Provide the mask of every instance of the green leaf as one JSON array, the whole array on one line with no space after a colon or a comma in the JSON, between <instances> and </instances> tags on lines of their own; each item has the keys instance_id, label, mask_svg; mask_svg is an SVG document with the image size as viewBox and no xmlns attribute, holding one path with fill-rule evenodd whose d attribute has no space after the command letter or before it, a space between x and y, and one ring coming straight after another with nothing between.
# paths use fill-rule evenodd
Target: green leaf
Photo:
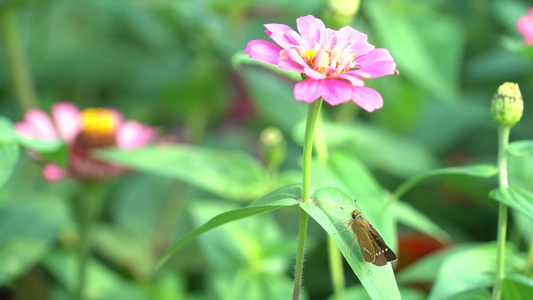
<instances>
[{"instance_id":1,"label":"green leaf","mask_svg":"<svg viewBox=\"0 0 533 300\"><path fill-rule=\"evenodd\" d=\"M513 155L518 156L524 156L533 153L533 140L525 140L521 141L518 141L510 143L508 148L508 152Z\"/></svg>"},{"instance_id":2,"label":"green leaf","mask_svg":"<svg viewBox=\"0 0 533 300\"><path fill-rule=\"evenodd\" d=\"M10 177L15 167L19 157L19 149L18 145L14 144L0 144L0 189Z\"/></svg>"},{"instance_id":3,"label":"green leaf","mask_svg":"<svg viewBox=\"0 0 533 300\"><path fill-rule=\"evenodd\" d=\"M226 212L216 216L203 225L189 233L177 241L170 247L165 252L158 263L158 268L162 266L170 257L177 250L190 241L204 232L232 221L263 213L268 212L283 207L296 205L300 202L295 199L301 199L301 185L299 184L283 187L268 194L246 207Z\"/></svg>"},{"instance_id":4,"label":"green leaf","mask_svg":"<svg viewBox=\"0 0 533 300\"><path fill-rule=\"evenodd\" d=\"M18 136L15 131L12 123L6 118L2 116L0 116L0 144L6 143L12 143L17 141L18 137Z\"/></svg>"},{"instance_id":5,"label":"green leaf","mask_svg":"<svg viewBox=\"0 0 533 300\"><path fill-rule=\"evenodd\" d=\"M33 201L15 201L4 204L0 210L0 285L5 285L11 282L29 270L42 259L53 247L61 230L69 223L68 210L64 203L55 199L47 197L43 197Z\"/></svg>"},{"instance_id":6,"label":"green leaf","mask_svg":"<svg viewBox=\"0 0 533 300\"><path fill-rule=\"evenodd\" d=\"M525 189L517 187L511 187L507 188L497 188L490 191L489 196L493 199L505 204L513 208L519 212L526 216L531 220L533 220L533 193Z\"/></svg>"},{"instance_id":7,"label":"green leaf","mask_svg":"<svg viewBox=\"0 0 533 300\"><path fill-rule=\"evenodd\" d=\"M404 75L408 77L422 88L451 102L457 100L459 93L459 79L462 55L465 44L465 36L459 23L454 19L427 7L418 6L419 9L413 9L407 5L391 5L386 1L370 1L367 5L363 6L377 32L384 42L384 46L388 48L398 64L397 68Z\"/></svg>"},{"instance_id":8,"label":"green leaf","mask_svg":"<svg viewBox=\"0 0 533 300\"><path fill-rule=\"evenodd\" d=\"M327 163L322 163L316 159L312 161L312 183L318 186L332 186L344 191L348 194L357 199L358 203L364 208L367 215L370 219L379 220L382 229L381 234L385 239L389 241L389 247L396 248L396 222L395 215L388 210L383 212L383 207L386 201L386 193L363 163L355 156L349 152L335 151L330 154Z\"/></svg>"},{"instance_id":9,"label":"green leaf","mask_svg":"<svg viewBox=\"0 0 533 300\"><path fill-rule=\"evenodd\" d=\"M468 291L481 288L485 288L493 282L496 265L496 255L497 247L496 243L487 243L455 254L448 257L443 263L438 271L436 280L429 295L429 300L440 299L447 299ZM508 271L523 265L524 261L517 253L516 249L512 245L508 244L505 251L505 266Z\"/></svg>"},{"instance_id":10,"label":"green leaf","mask_svg":"<svg viewBox=\"0 0 533 300\"><path fill-rule=\"evenodd\" d=\"M437 159L425 144L398 136L394 135L379 127L361 122L355 122L348 124L341 124L323 121L323 130L326 141L329 148L339 148L343 147L349 149L351 156L356 156L363 161L370 167L374 169L379 169L401 177L407 177L432 168L436 166ZM292 133L293 139L302 145L305 127L305 122L301 121L294 129Z\"/></svg>"},{"instance_id":11,"label":"green leaf","mask_svg":"<svg viewBox=\"0 0 533 300\"><path fill-rule=\"evenodd\" d=\"M110 269L105 265L94 259L89 259L87 269L85 294L86 299L97 300L116 299L146 300L150 299L145 291L138 286L126 280L121 276ZM76 285L77 272L78 266L78 258L73 252L57 250L46 257L44 264L51 274L69 290L73 290Z\"/></svg>"},{"instance_id":12,"label":"green leaf","mask_svg":"<svg viewBox=\"0 0 533 300\"><path fill-rule=\"evenodd\" d=\"M533 294L533 279L522 274L513 273L506 276L503 286L503 299L524 300L532 299L531 298Z\"/></svg>"},{"instance_id":13,"label":"green leaf","mask_svg":"<svg viewBox=\"0 0 533 300\"><path fill-rule=\"evenodd\" d=\"M435 281L437 274L437 272L446 260L458 253L477 247L477 245L469 244L458 244L432 253L420 259L398 273L397 278L398 282L405 285L406 284L421 282L430 283Z\"/></svg>"},{"instance_id":14,"label":"green leaf","mask_svg":"<svg viewBox=\"0 0 533 300\"><path fill-rule=\"evenodd\" d=\"M287 82L286 78L283 78L272 73L250 68L245 68L243 78L246 82L247 89L251 97L258 112L271 124L281 129L285 132L290 132L295 125L306 117L308 105L303 102L299 102L295 100L293 90L295 82Z\"/></svg>"},{"instance_id":15,"label":"green leaf","mask_svg":"<svg viewBox=\"0 0 533 300\"><path fill-rule=\"evenodd\" d=\"M440 242L444 244L451 241L450 235L430 219L423 214L418 211L413 207L409 204L401 201L397 201L394 206L393 210L397 217L398 221L418 231L426 234L436 239Z\"/></svg>"},{"instance_id":16,"label":"green leaf","mask_svg":"<svg viewBox=\"0 0 533 300\"><path fill-rule=\"evenodd\" d=\"M417 175L409 179L396 188L393 195L397 198L400 198L407 192L415 186L421 182L430 178L439 176L450 175L463 175L477 177L485 177L483 178L494 176L498 171L496 167L488 165L470 165L472 166L467 166L451 167L433 170L428 171Z\"/></svg>"},{"instance_id":17,"label":"green leaf","mask_svg":"<svg viewBox=\"0 0 533 300\"><path fill-rule=\"evenodd\" d=\"M322 187L312 194L312 203L300 203L300 207L308 213L330 236L334 241L372 299L400 299L400 295L391 264L383 266L376 266L370 263L365 262L358 247L355 244L352 253L350 253L354 239L353 235L349 230L336 234L346 227L346 222L338 222L349 217L350 212L356 209L360 210L364 215L364 211L361 207L357 207L352 197L341 190L333 187ZM379 224L368 218L367 219L380 233L380 228Z\"/></svg>"},{"instance_id":18,"label":"green leaf","mask_svg":"<svg viewBox=\"0 0 533 300\"><path fill-rule=\"evenodd\" d=\"M108 160L146 172L157 175L180 180L204 189L221 197L240 200L255 199L261 195L265 187L265 171L262 165L247 153L232 151L223 151L193 146L177 145L167 145L163 146L153 146L128 151L112 150L98 151L97 156L103 159Z\"/></svg>"}]
</instances>

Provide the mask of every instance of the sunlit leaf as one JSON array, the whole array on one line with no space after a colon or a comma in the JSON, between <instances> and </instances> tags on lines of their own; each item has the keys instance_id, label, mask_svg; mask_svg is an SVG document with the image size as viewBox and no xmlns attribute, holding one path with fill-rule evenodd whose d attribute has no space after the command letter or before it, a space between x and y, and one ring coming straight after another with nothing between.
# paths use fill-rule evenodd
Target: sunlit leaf
<instances>
[{"instance_id":1,"label":"sunlit leaf","mask_svg":"<svg viewBox=\"0 0 533 300\"><path fill-rule=\"evenodd\" d=\"M340 189L332 187L324 187L317 190L312 196L313 203L300 203L300 207L308 213L330 236L338 247L356 275L359 279L372 299L400 299L400 295L393 271L390 263L384 266L376 266L370 263L365 262L357 245L356 244L351 252L351 248L354 238L353 234L349 229L340 234L336 234L346 227L346 222L338 222L350 217L351 210L358 209L364 213L361 207L356 207L355 203L351 197ZM378 224L370 219L367 220L380 232L380 228Z\"/></svg>"}]
</instances>

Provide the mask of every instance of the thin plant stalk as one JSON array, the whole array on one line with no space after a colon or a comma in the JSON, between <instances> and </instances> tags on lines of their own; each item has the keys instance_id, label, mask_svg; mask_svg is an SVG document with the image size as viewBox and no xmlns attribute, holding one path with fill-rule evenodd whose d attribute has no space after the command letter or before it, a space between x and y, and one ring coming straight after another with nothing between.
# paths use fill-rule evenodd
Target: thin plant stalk
<instances>
[{"instance_id":1,"label":"thin plant stalk","mask_svg":"<svg viewBox=\"0 0 533 300\"><path fill-rule=\"evenodd\" d=\"M86 287L88 268L88 263L90 256L92 240L92 226L99 215L101 207L101 187L97 184L89 183L85 183L81 189L81 196L74 204L78 221L78 233L79 237L78 258L78 267L76 277L76 283L74 293L74 299L79 300L85 300L86 291L85 293Z\"/></svg>"},{"instance_id":2,"label":"thin plant stalk","mask_svg":"<svg viewBox=\"0 0 533 300\"><path fill-rule=\"evenodd\" d=\"M341 300L345 299L345 280L343 268L343 259L340 251L332 238L328 234L327 238L328 252L328 258L330 273L330 278L333 289L333 293L336 300ZM315 146L316 156L320 164L326 164L328 160L329 156L324 131L322 114L319 114L315 131L314 146Z\"/></svg>"},{"instance_id":3,"label":"thin plant stalk","mask_svg":"<svg viewBox=\"0 0 533 300\"><path fill-rule=\"evenodd\" d=\"M25 57L21 40L17 24L15 8L13 4L5 4L0 10L0 24L1 34L4 39L4 44L7 61L10 68L10 73L12 77L12 82L16 97L20 107L24 111L37 107L37 98L28 65Z\"/></svg>"},{"instance_id":4,"label":"thin plant stalk","mask_svg":"<svg viewBox=\"0 0 533 300\"><path fill-rule=\"evenodd\" d=\"M508 209L507 205L500 202L499 204L497 232L497 261L495 282L492 294L492 299L497 300L501 299L502 293L504 276L505 254ZM499 188L508 188L507 166L508 152L507 152L509 141L510 127L503 126L499 126L498 131L498 160L497 164L499 173L498 172Z\"/></svg>"},{"instance_id":5,"label":"thin plant stalk","mask_svg":"<svg viewBox=\"0 0 533 300\"><path fill-rule=\"evenodd\" d=\"M323 101L321 97L312 103L309 107L305 132L303 152L303 177L302 198L302 202L310 202L311 182L311 162L314 132L320 110L321 105ZM306 236L308 219L308 215L305 211L301 210L300 211L298 245L295 270L295 276L293 294L293 300L299 299L303 276L303 270Z\"/></svg>"}]
</instances>

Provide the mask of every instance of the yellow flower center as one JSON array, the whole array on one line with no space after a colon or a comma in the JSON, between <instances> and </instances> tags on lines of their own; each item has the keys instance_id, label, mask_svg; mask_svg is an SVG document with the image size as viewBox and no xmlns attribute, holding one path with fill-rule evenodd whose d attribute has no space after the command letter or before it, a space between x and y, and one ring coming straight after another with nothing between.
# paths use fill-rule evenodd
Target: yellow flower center
<instances>
[{"instance_id":1,"label":"yellow flower center","mask_svg":"<svg viewBox=\"0 0 533 300\"><path fill-rule=\"evenodd\" d=\"M347 71L355 66L354 60L356 56L354 53L346 53L335 45L332 50L327 47L323 49L317 43L313 49L306 49L300 56L305 60L306 60L310 67L319 72L328 76L332 76Z\"/></svg>"},{"instance_id":2,"label":"yellow flower center","mask_svg":"<svg viewBox=\"0 0 533 300\"><path fill-rule=\"evenodd\" d=\"M89 108L83 110L81 115L82 117L82 130L87 133L93 135L102 135L106 136L110 135L114 135L120 121L118 115L114 112L108 109L100 108Z\"/></svg>"},{"instance_id":3,"label":"yellow flower center","mask_svg":"<svg viewBox=\"0 0 533 300\"><path fill-rule=\"evenodd\" d=\"M120 122L121 121L119 115L115 112L109 109L101 108L89 108L83 110L81 114L81 123L82 128L77 138L78 144L86 148L92 148L109 147L115 145L115 135Z\"/></svg>"}]
</instances>

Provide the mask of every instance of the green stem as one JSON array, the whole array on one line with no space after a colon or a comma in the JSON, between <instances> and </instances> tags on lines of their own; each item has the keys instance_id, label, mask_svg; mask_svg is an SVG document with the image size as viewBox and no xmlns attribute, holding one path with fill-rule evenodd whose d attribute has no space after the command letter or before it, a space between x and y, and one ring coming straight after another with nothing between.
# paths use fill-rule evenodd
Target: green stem
<instances>
[{"instance_id":1,"label":"green stem","mask_svg":"<svg viewBox=\"0 0 533 300\"><path fill-rule=\"evenodd\" d=\"M311 171L311 163L313 142L313 138L316 125L321 105L323 101L321 97L312 103L309 107L306 126L305 132L303 154L303 181L302 202L310 202Z\"/></svg>"},{"instance_id":2,"label":"green stem","mask_svg":"<svg viewBox=\"0 0 533 300\"><path fill-rule=\"evenodd\" d=\"M319 98L312 103L309 107L305 132L303 154L303 177L302 198L302 202L310 202L311 178L311 161L314 130L322 102L322 98ZM295 277L293 293L293 300L297 300L299 299L303 275L303 268L306 236L308 219L308 215L305 211L300 210L298 245L295 270Z\"/></svg>"},{"instance_id":3,"label":"green stem","mask_svg":"<svg viewBox=\"0 0 533 300\"><path fill-rule=\"evenodd\" d=\"M24 53L18 30L15 11L12 5L8 4L0 9L0 26L2 35L4 39L4 43L7 61L11 70L12 80L20 108L24 111L37 107L37 99L27 63Z\"/></svg>"},{"instance_id":4,"label":"green stem","mask_svg":"<svg viewBox=\"0 0 533 300\"><path fill-rule=\"evenodd\" d=\"M345 281L343 267L343 259L340 251L331 237L328 236L327 240L328 246L328 253L329 265L331 277L331 281L335 298L337 300L345 299ZM323 114L319 114L315 131L315 140L314 144L318 161L323 164L327 163L329 155L328 153L327 144L323 128Z\"/></svg>"},{"instance_id":5,"label":"green stem","mask_svg":"<svg viewBox=\"0 0 533 300\"><path fill-rule=\"evenodd\" d=\"M501 299L503 286L504 274L505 251L507 224L508 206L500 202L499 205L497 235L497 259L496 274L492 298L493 300L497 300ZM508 154L507 150L509 142L510 127L499 127L498 132L498 166L499 174L498 172L499 188L508 188L507 167L507 160Z\"/></svg>"},{"instance_id":6,"label":"green stem","mask_svg":"<svg viewBox=\"0 0 533 300\"><path fill-rule=\"evenodd\" d=\"M342 256L340 251L335 243L332 238L328 236L328 252L330 271L334 295L336 300L342 300L346 299L345 286L345 281Z\"/></svg>"},{"instance_id":7,"label":"green stem","mask_svg":"<svg viewBox=\"0 0 533 300\"><path fill-rule=\"evenodd\" d=\"M76 283L74 294L74 299L80 300L84 299L86 283L88 261L90 256L92 240L92 225L99 215L101 204L100 186L97 184L85 183L81 191L81 195L74 205L77 210L79 242L78 252L79 266L78 264Z\"/></svg>"}]
</instances>

